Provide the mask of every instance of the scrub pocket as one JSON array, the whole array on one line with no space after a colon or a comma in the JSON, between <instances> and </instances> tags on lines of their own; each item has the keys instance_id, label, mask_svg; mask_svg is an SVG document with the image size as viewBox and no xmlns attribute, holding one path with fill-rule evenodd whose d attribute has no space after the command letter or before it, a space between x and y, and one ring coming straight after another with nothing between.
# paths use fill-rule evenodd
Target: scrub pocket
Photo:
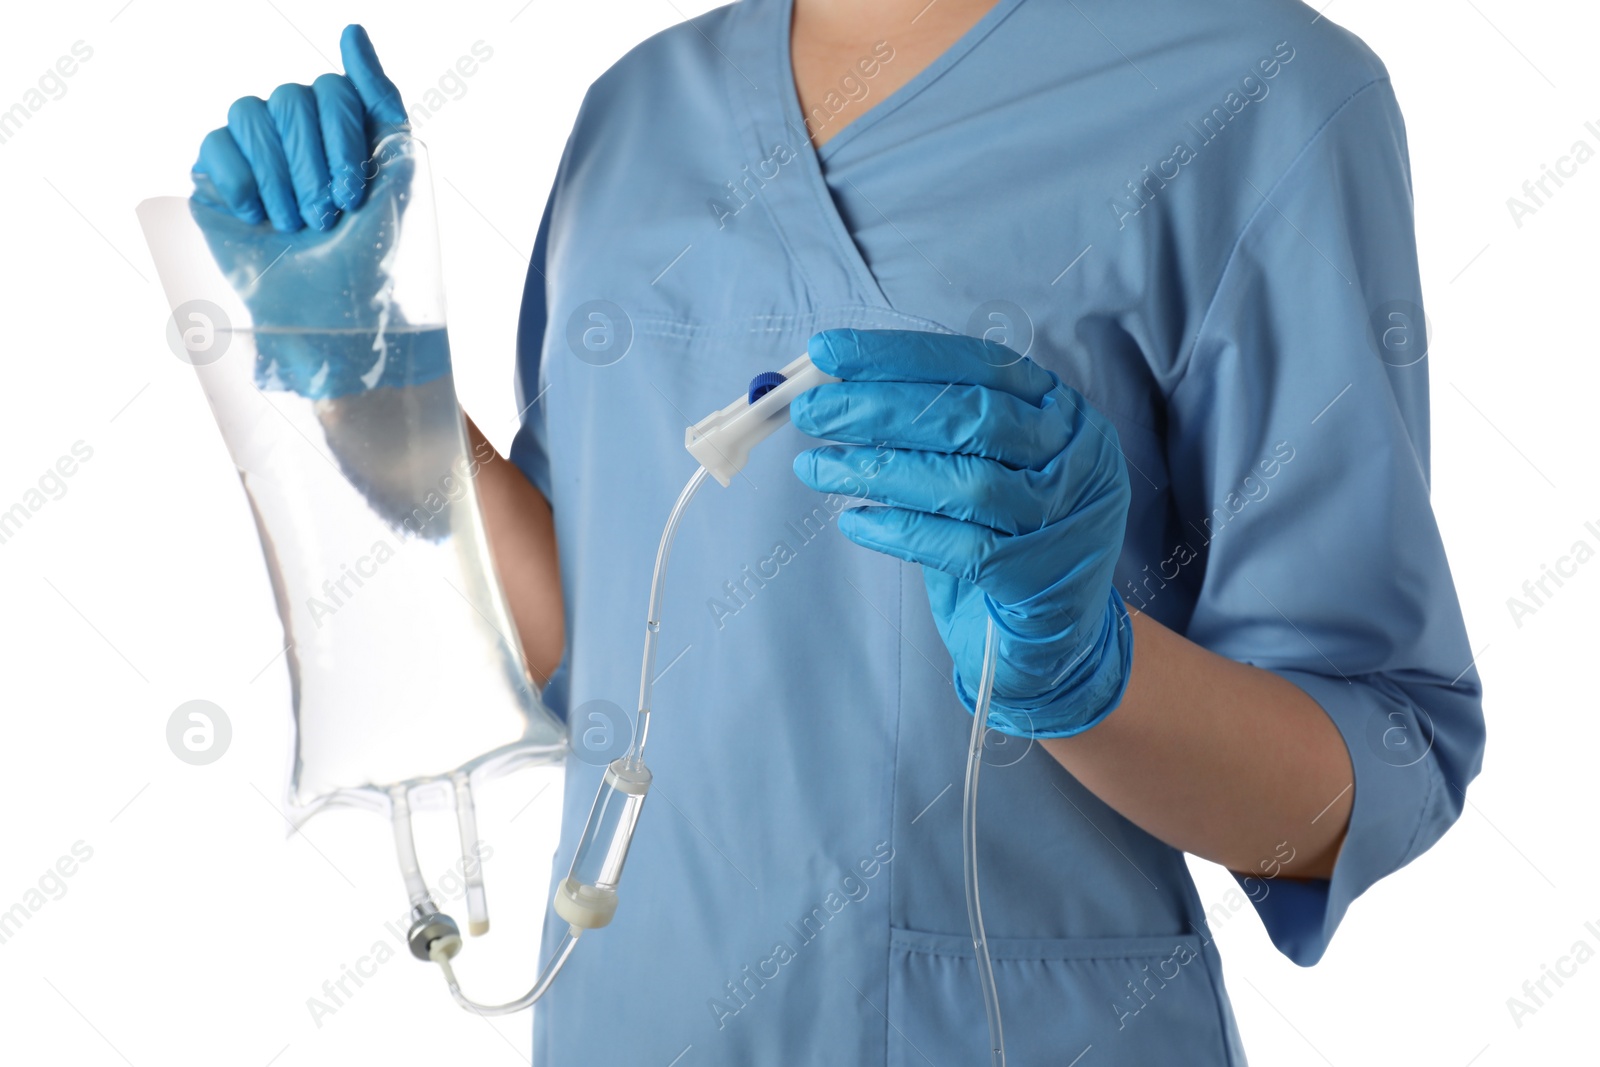
<instances>
[{"instance_id":1,"label":"scrub pocket","mask_svg":"<svg viewBox=\"0 0 1600 1067\"><path fill-rule=\"evenodd\" d=\"M1198 935L1130 938L990 939L1008 1061L1014 1067L1156 1067L1172 1063L1190 1067L1233 1067L1222 1028L1219 995ZM969 937L893 929L890 946L888 1067L962 1067L989 1062L987 1027L974 952Z\"/></svg>"}]
</instances>

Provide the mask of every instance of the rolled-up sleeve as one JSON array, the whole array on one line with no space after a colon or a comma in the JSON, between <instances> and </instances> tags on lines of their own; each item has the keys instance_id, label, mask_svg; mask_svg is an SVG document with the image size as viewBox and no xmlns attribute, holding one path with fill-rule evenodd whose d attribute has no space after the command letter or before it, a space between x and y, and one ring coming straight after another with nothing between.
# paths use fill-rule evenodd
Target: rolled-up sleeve
<instances>
[{"instance_id":1,"label":"rolled-up sleeve","mask_svg":"<svg viewBox=\"0 0 1600 1067\"><path fill-rule=\"evenodd\" d=\"M1484 737L1480 684L1429 494L1428 367L1405 132L1389 83L1384 77L1355 92L1312 136L1278 181L1251 187L1257 204L1237 241L1168 399L1168 450L1180 525L1203 571L1187 637L1220 654L1276 672L1310 694L1341 731L1354 768L1353 809L1345 839L1330 880L1294 880L1292 863L1250 895L1276 947L1301 966L1317 962L1353 899L1430 847L1460 815L1468 783L1480 769Z\"/></svg>"}]
</instances>

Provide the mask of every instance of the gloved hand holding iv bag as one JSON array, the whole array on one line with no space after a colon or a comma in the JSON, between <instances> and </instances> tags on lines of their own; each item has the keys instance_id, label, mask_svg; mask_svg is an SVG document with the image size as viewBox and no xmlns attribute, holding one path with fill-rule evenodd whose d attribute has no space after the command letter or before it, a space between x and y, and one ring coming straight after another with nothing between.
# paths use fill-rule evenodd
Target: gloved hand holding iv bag
<instances>
[{"instance_id":1,"label":"gloved hand holding iv bag","mask_svg":"<svg viewBox=\"0 0 1600 1067\"><path fill-rule=\"evenodd\" d=\"M426 149L410 136L398 93L382 72L364 29L351 25L340 40L346 73L235 102L227 126L206 136L193 171L194 196L146 199L137 210L170 306L169 343L195 369L249 499L285 643L267 668L285 669L294 734L284 799L292 825L335 805L384 813L412 915L405 941L414 957L444 966L455 999L482 1014L515 1010L541 995L571 950L575 931L558 947L526 1001L483 1007L463 998L450 966L462 946L460 925L435 902L412 835L412 812L431 807L453 807L460 840L468 935L486 934L489 924L474 796L484 783L525 767L558 778L569 750L564 726L545 705L527 664L491 556L474 480L481 465L499 458L471 445L453 386L431 176Z\"/></svg>"},{"instance_id":2,"label":"gloved hand holding iv bag","mask_svg":"<svg viewBox=\"0 0 1600 1067\"><path fill-rule=\"evenodd\" d=\"M838 518L839 530L856 543L922 565L936 625L954 661L955 686L970 712L974 706L988 617L995 621L1000 645L988 725L1008 735L1070 737L1098 723L1120 703L1132 666L1132 633L1126 608L1112 586L1112 572L1121 549L1131 492L1115 429L1085 398L1042 367L1001 345L964 336L908 331L828 330L812 337L808 354L819 369L842 380L805 391L791 403L791 419L804 433L842 443L802 451L793 464L799 479L818 491L865 497L889 506L848 509ZM861 455L887 444L897 451L870 479L859 477Z\"/></svg>"},{"instance_id":3,"label":"gloved hand holding iv bag","mask_svg":"<svg viewBox=\"0 0 1600 1067\"><path fill-rule=\"evenodd\" d=\"M243 96L228 109L228 124L205 135L192 171L191 212L221 273L247 309L255 345L254 378L257 389L311 399L328 447L347 479L392 526L435 539L446 535L453 500L444 500L419 524L416 505L423 488L412 465L397 461L408 453L443 454L455 447L451 367L436 286L436 250L415 234L401 241L405 215L429 197L425 169L419 181L419 144L410 138L399 92L383 71L365 30L352 24L340 36L345 75L324 73L310 87L287 82L266 99Z\"/></svg>"},{"instance_id":4,"label":"gloved hand holding iv bag","mask_svg":"<svg viewBox=\"0 0 1600 1067\"><path fill-rule=\"evenodd\" d=\"M353 806L386 814L413 917L411 952L425 959L459 946L455 924L438 911L419 866L410 828L413 809L453 807L460 832L470 934L488 929L473 795L481 783L528 766L558 773L567 751L564 725L546 708L526 663L490 554L473 478L488 457L470 448L451 373L432 185L425 148L393 123L358 123L344 147L356 155L361 188L330 193L344 212L310 228L283 225L260 163L273 159L298 174L309 133L328 132L328 116L308 122L275 105L301 96L279 89L267 124L240 125L248 152L232 139L233 118L252 112L247 97L230 111L230 126L206 137L193 198L159 197L140 203L139 216L173 314L168 335L197 374L249 499L283 633L283 645L262 673L284 671L294 733L285 801L294 824L329 806ZM381 78L364 33L352 26L343 39L347 67ZM269 209L251 208L240 192L247 186ZM369 160L369 136L380 134Z\"/></svg>"},{"instance_id":5,"label":"gloved hand holding iv bag","mask_svg":"<svg viewBox=\"0 0 1600 1067\"><path fill-rule=\"evenodd\" d=\"M254 96L241 97L229 108L227 124L204 137L193 170L195 213L218 264L249 309L256 332L258 386L288 392L314 399L336 398L382 386L418 386L448 373L450 364L437 332L404 329L405 294L393 284L411 275L390 260L402 251L397 235L416 172L404 133L408 127L398 91L385 74L364 30L352 24L340 37L345 75L323 74L311 85L281 84L265 102Z\"/></svg>"}]
</instances>

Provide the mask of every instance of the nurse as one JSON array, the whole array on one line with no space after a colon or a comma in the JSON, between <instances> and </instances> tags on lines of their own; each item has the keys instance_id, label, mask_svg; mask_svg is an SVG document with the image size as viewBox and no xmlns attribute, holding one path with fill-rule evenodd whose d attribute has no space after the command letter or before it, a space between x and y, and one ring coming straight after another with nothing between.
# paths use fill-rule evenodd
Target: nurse
<instances>
[{"instance_id":1,"label":"nurse","mask_svg":"<svg viewBox=\"0 0 1600 1067\"><path fill-rule=\"evenodd\" d=\"M986 618L1000 627L993 747L978 816L984 903L1011 1063L1243 1064L1211 927L1250 902L1281 952L1304 966L1318 961L1355 897L1429 848L1458 816L1484 745L1480 687L1429 498L1428 364L1404 127L1384 65L1354 36L1289 0L1048 3L1044 0L740 0L657 35L632 50L587 91L546 204L522 300L517 386L523 421L506 462L486 464L478 482L498 567L531 665L580 740L598 709L629 703L656 537L694 462L677 446L685 427L802 350L842 382L809 391L730 489L706 488L687 512L670 573L651 754L656 786L612 930L585 940L535 1014L535 1063L984 1064L987 1034L961 888L959 784ZM202 146L196 182L214 202L284 229L328 225L361 203L360 160L407 113L362 30L342 39L345 73L238 102ZM562 871L606 757L579 741L569 777ZM1225 864L1241 884L1237 900L1201 902L1183 853Z\"/></svg>"}]
</instances>

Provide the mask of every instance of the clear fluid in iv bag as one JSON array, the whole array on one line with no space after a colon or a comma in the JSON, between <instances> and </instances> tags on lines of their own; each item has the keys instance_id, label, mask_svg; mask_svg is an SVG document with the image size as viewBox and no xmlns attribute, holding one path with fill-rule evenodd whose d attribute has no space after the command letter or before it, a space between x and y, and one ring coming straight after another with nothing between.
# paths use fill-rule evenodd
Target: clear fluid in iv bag
<instances>
[{"instance_id":1,"label":"clear fluid in iv bag","mask_svg":"<svg viewBox=\"0 0 1600 1067\"><path fill-rule=\"evenodd\" d=\"M560 727L540 704L523 661L502 591L494 576L472 479L484 462L504 462L493 454L470 455L449 372L414 385L410 368L449 367L445 330L386 331L381 380L401 382L319 400L269 388L257 391L259 428L235 427L230 442L255 514L285 631L298 737L291 799L303 807L338 793L343 800L378 800L384 785L444 777L471 761L557 758L561 747ZM302 352L351 350L356 337L327 333L272 337L275 351L299 344ZM374 333L356 342L370 352Z\"/></svg>"}]
</instances>

